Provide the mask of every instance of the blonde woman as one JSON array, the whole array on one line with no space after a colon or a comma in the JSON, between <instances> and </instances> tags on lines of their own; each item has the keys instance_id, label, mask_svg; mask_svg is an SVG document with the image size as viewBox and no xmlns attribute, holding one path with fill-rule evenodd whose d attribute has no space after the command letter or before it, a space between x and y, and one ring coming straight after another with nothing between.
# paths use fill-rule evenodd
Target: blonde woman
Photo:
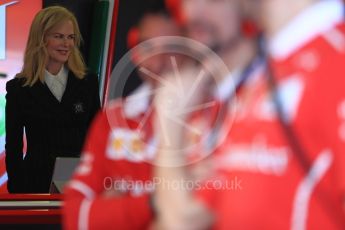
<instances>
[{"instance_id":1,"label":"blonde woman","mask_svg":"<svg viewBox=\"0 0 345 230\"><path fill-rule=\"evenodd\" d=\"M54 162L57 156L75 157L79 156L86 132L92 119L100 107L97 76L86 73L85 65L79 49L81 36L75 16L69 11L63 7L56 6L43 9L35 16L31 26L24 57L24 64L21 72L17 74L15 78L9 81L6 86L7 93L6 98L7 102L6 109L6 165L8 176L8 192L13 193L44 193L49 191L50 184ZM24 156L23 151L23 137L25 131L27 142L27 150Z\"/></svg>"}]
</instances>

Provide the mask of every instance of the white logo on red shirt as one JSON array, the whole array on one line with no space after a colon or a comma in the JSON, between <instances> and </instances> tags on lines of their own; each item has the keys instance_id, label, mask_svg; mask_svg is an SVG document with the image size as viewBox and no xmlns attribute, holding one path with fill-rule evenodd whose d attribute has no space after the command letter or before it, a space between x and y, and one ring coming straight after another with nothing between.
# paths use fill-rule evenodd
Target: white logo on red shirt
<instances>
[{"instance_id":1,"label":"white logo on red shirt","mask_svg":"<svg viewBox=\"0 0 345 230\"><path fill-rule=\"evenodd\" d=\"M230 145L229 153L219 157L222 158L217 162L220 162L219 168L229 171L238 170L254 172L270 175L274 175L279 176L283 174L286 170L288 163L288 159L289 148L281 146L274 147L266 145L266 139L260 136L254 143L246 145L245 144L241 145Z\"/></svg>"},{"instance_id":2,"label":"white logo on red shirt","mask_svg":"<svg viewBox=\"0 0 345 230\"><path fill-rule=\"evenodd\" d=\"M152 158L155 148L156 143L153 139L146 142L141 136L139 132L134 130L119 128L113 130L110 134L107 146L106 157L112 160L123 160L125 159L134 162L141 162Z\"/></svg>"},{"instance_id":3,"label":"white logo on red shirt","mask_svg":"<svg viewBox=\"0 0 345 230\"><path fill-rule=\"evenodd\" d=\"M295 118L301 99L303 95L304 88L304 84L299 75L294 75L289 77L285 80L281 81L278 88L279 101L283 108L283 115L286 120L290 122ZM267 92L261 96L254 111L253 115L263 120L268 121L272 121L276 119L276 113L277 109L275 103L273 102L271 92Z\"/></svg>"},{"instance_id":4,"label":"white logo on red shirt","mask_svg":"<svg viewBox=\"0 0 345 230\"><path fill-rule=\"evenodd\" d=\"M313 49L305 51L298 55L295 61L295 65L299 67L297 68L301 68L305 70L306 71L312 72L313 71L318 67L320 63L320 59L319 54L316 49Z\"/></svg>"},{"instance_id":5,"label":"white logo on red shirt","mask_svg":"<svg viewBox=\"0 0 345 230\"><path fill-rule=\"evenodd\" d=\"M283 106L283 108L284 118L291 122L296 117L300 102L302 98L304 89L304 84L300 76L296 75L289 77L279 85L279 99L280 99Z\"/></svg>"}]
</instances>

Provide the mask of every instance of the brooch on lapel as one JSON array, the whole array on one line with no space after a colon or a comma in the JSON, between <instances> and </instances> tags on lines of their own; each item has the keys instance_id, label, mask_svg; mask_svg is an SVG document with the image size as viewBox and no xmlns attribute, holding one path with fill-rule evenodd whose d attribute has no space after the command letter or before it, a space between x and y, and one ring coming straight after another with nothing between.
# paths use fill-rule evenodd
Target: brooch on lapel
<instances>
[{"instance_id":1,"label":"brooch on lapel","mask_svg":"<svg viewBox=\"0 0 345 230\"><path fill-rule=\"evenodd\" d=\"M84 111L83 103L79 102L79 103L74 104L74 109L75 113L79 114L77 113L83 113Z\"/></svg>"}]
</instances>

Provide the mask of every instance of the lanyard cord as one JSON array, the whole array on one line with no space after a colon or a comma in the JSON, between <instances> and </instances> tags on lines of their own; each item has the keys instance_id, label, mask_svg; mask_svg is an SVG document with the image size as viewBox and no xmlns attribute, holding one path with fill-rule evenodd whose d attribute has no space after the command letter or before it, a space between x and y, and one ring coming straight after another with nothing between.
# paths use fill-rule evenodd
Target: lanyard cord
<instances>
[{"instance_id":1,"label":"lanyard cord","mask_svg":"<svg viewBox=\"0 0 345 230\"><path fill-rule=\"evenodd\" d=\"M273 70L268 59L266 65L266 70L268 83L270 88L271 92L272 99L278 116L279 122L285 135L287 140L288 140L289 144L293 151L304 173L308 173L308 172L311 167L310 160L307 155L305 150L297 137L295 132L293 128L289 123L284 115L282 102L279 97L279 94L276 82L274 76Z\"/></svg>"},{"instance_id":2,"label":"lanyard cord","mask_svg":"<svg viewBox=\"0 0 345 230\"><path fill-rule=\"evenodd\" d=\"M224 105L221 105L218 117L214 126L211 132L209 140L207 140L206 147L209 150L213 149L217 144L219 140L219 135L221 134L221 130L224 122L228 114L228 106L233 102L237 92L241 90L241 89L250 78L253 74L253 72L257 67L263 63L263 58L259 55L255 57L254 57L244 69L241 73L238 80L235 84L235 87L232 88L232 91L227 97L224 101Z\"/></svg>"}]
</instances>

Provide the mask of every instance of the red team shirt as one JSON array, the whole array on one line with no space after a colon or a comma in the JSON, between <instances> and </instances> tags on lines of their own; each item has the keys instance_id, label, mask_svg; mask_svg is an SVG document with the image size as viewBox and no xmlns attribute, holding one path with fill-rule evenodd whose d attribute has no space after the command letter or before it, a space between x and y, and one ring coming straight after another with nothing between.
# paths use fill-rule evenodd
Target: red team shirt
<instances>
[{"instance_id":1,"label":"red team shirt","mask_svg":"<svg viewBox=\"0 0 345 230\"><path fill-rule=\"evenodd\" d=\"M285 118L292 127L309 160L310 169L303 170L287 140L280 123L265 72L262 66L253 74L239 93L236 117L229 136L216 152L213 159L216 163L218 175L223 181L231 184L235 179L241 183L237 188L199 190L196 195L214 212L216 217L213 229L345 229L344 203L345 187L345 27L343 21L343 4L336 0L318 2L298 16L270 42L269 50L272 60L272 66ZM104 112L99 114L91 128L84 151L82 162L65 192L64 225L67 229L147 229L153 219L148 197L153 188L148 186L144 189L140 186L130 191L123 191L125 195L120 199L107 199L101 197L105 186L109 187L114 180L150 181L152 166L146 161L154 156L154 148L144 148L138 139L143 138L146 143L153 143L152 128L144 127L145 133L139 137L131 131L130 122L135 127L141 115L129 120L118 119L117 127L114 131L110 127L107 116ZM121 149L124 141L130 150ZM139 153L128 155L128 151ZM140 154L143 149L149 153ZM119 114L115 109L113 114Z\"/></svg>"},{"instance_id":2,"label":"red team shirt","mask_svg":"<svg viewBox=\"0 0 345 230\"><path fill-rule=\"evenodd\" d=\"M64 220L64 228L70 229L148 229L153 220L152 210L149 204L149 196L155 188L152 177L152 164L157 144L152 131L153 112L149 100L150 88L147 84L143 84L133 95L124 101L116 100L108 106L106 110L100 113L92 124L81 161L72 180L65 191ZM194 114L192 122L204 131L208 124L201 118L206 116L210 120L214 120L219 108L219 100L214 100L214 105L208 108L207 113ZM112 188L121 189L121 198L104 198L102 194ZM190 148L202 149L198 145L199 141L195 134L188 137L196 144ZM227 96L223 93L230 91L223 86L216 97L222 98ZM190 160L196 159L197 154L190 154ZM231 81L225 86L231 88Z\"/></svg>"},{"instance_id":3,"label":"red team shirt","mask_svg":"<svg viewBox=\"0 0 345 230\"><path fill-rule=\"evenodd\" d=\"M145 159L140 159L143 155L142 153L141 140L135 131L136 126L138 126L143 115L139 113L132 118L123 118L124 111L116 105L108 108L107 112L100 113L96 118L91 128L80 164L72 180L69 184L66 190L64 213L64 227L67 229L147 229L153 218L149 202L149 196L150 190L145 190L141 187L135 190L123 191L121 199L117 198L103 198L102 194L106 189L110 189L123 181L147 181L152 179L151 172L152 168L151 164L145 162ZM112 129L113 125L117 125L116 129ZM111 114L112 120L108 119ZM144 130L149 128L143 127Z\"/></svg>"},{"instance_id":4,"label":"red team shirt","mask_svg":"<svg viewBox=\"0 0 345 230\"><path fill-rule=\"evenodd\" d=\"M343 4L339 1L321 1L305 11L293 21L270 42L270 55L273 60L272 67L279 92L279 98L283 105L284 117L292 127L310 162L310 168L306 173L301 167L281 127L266 74L255 74L244 87L238 97L239 106L230 136L221 148L215 161L219 164L219 174L232 181L235 175L241 182L241 188L234 190L208 191L201 195L208 194L204 200L215 213L216 218L215 229L345 229L345 209L345 137L344 133L345 117L345 26L343 22Z\"/></svg>"}]
</instances>

